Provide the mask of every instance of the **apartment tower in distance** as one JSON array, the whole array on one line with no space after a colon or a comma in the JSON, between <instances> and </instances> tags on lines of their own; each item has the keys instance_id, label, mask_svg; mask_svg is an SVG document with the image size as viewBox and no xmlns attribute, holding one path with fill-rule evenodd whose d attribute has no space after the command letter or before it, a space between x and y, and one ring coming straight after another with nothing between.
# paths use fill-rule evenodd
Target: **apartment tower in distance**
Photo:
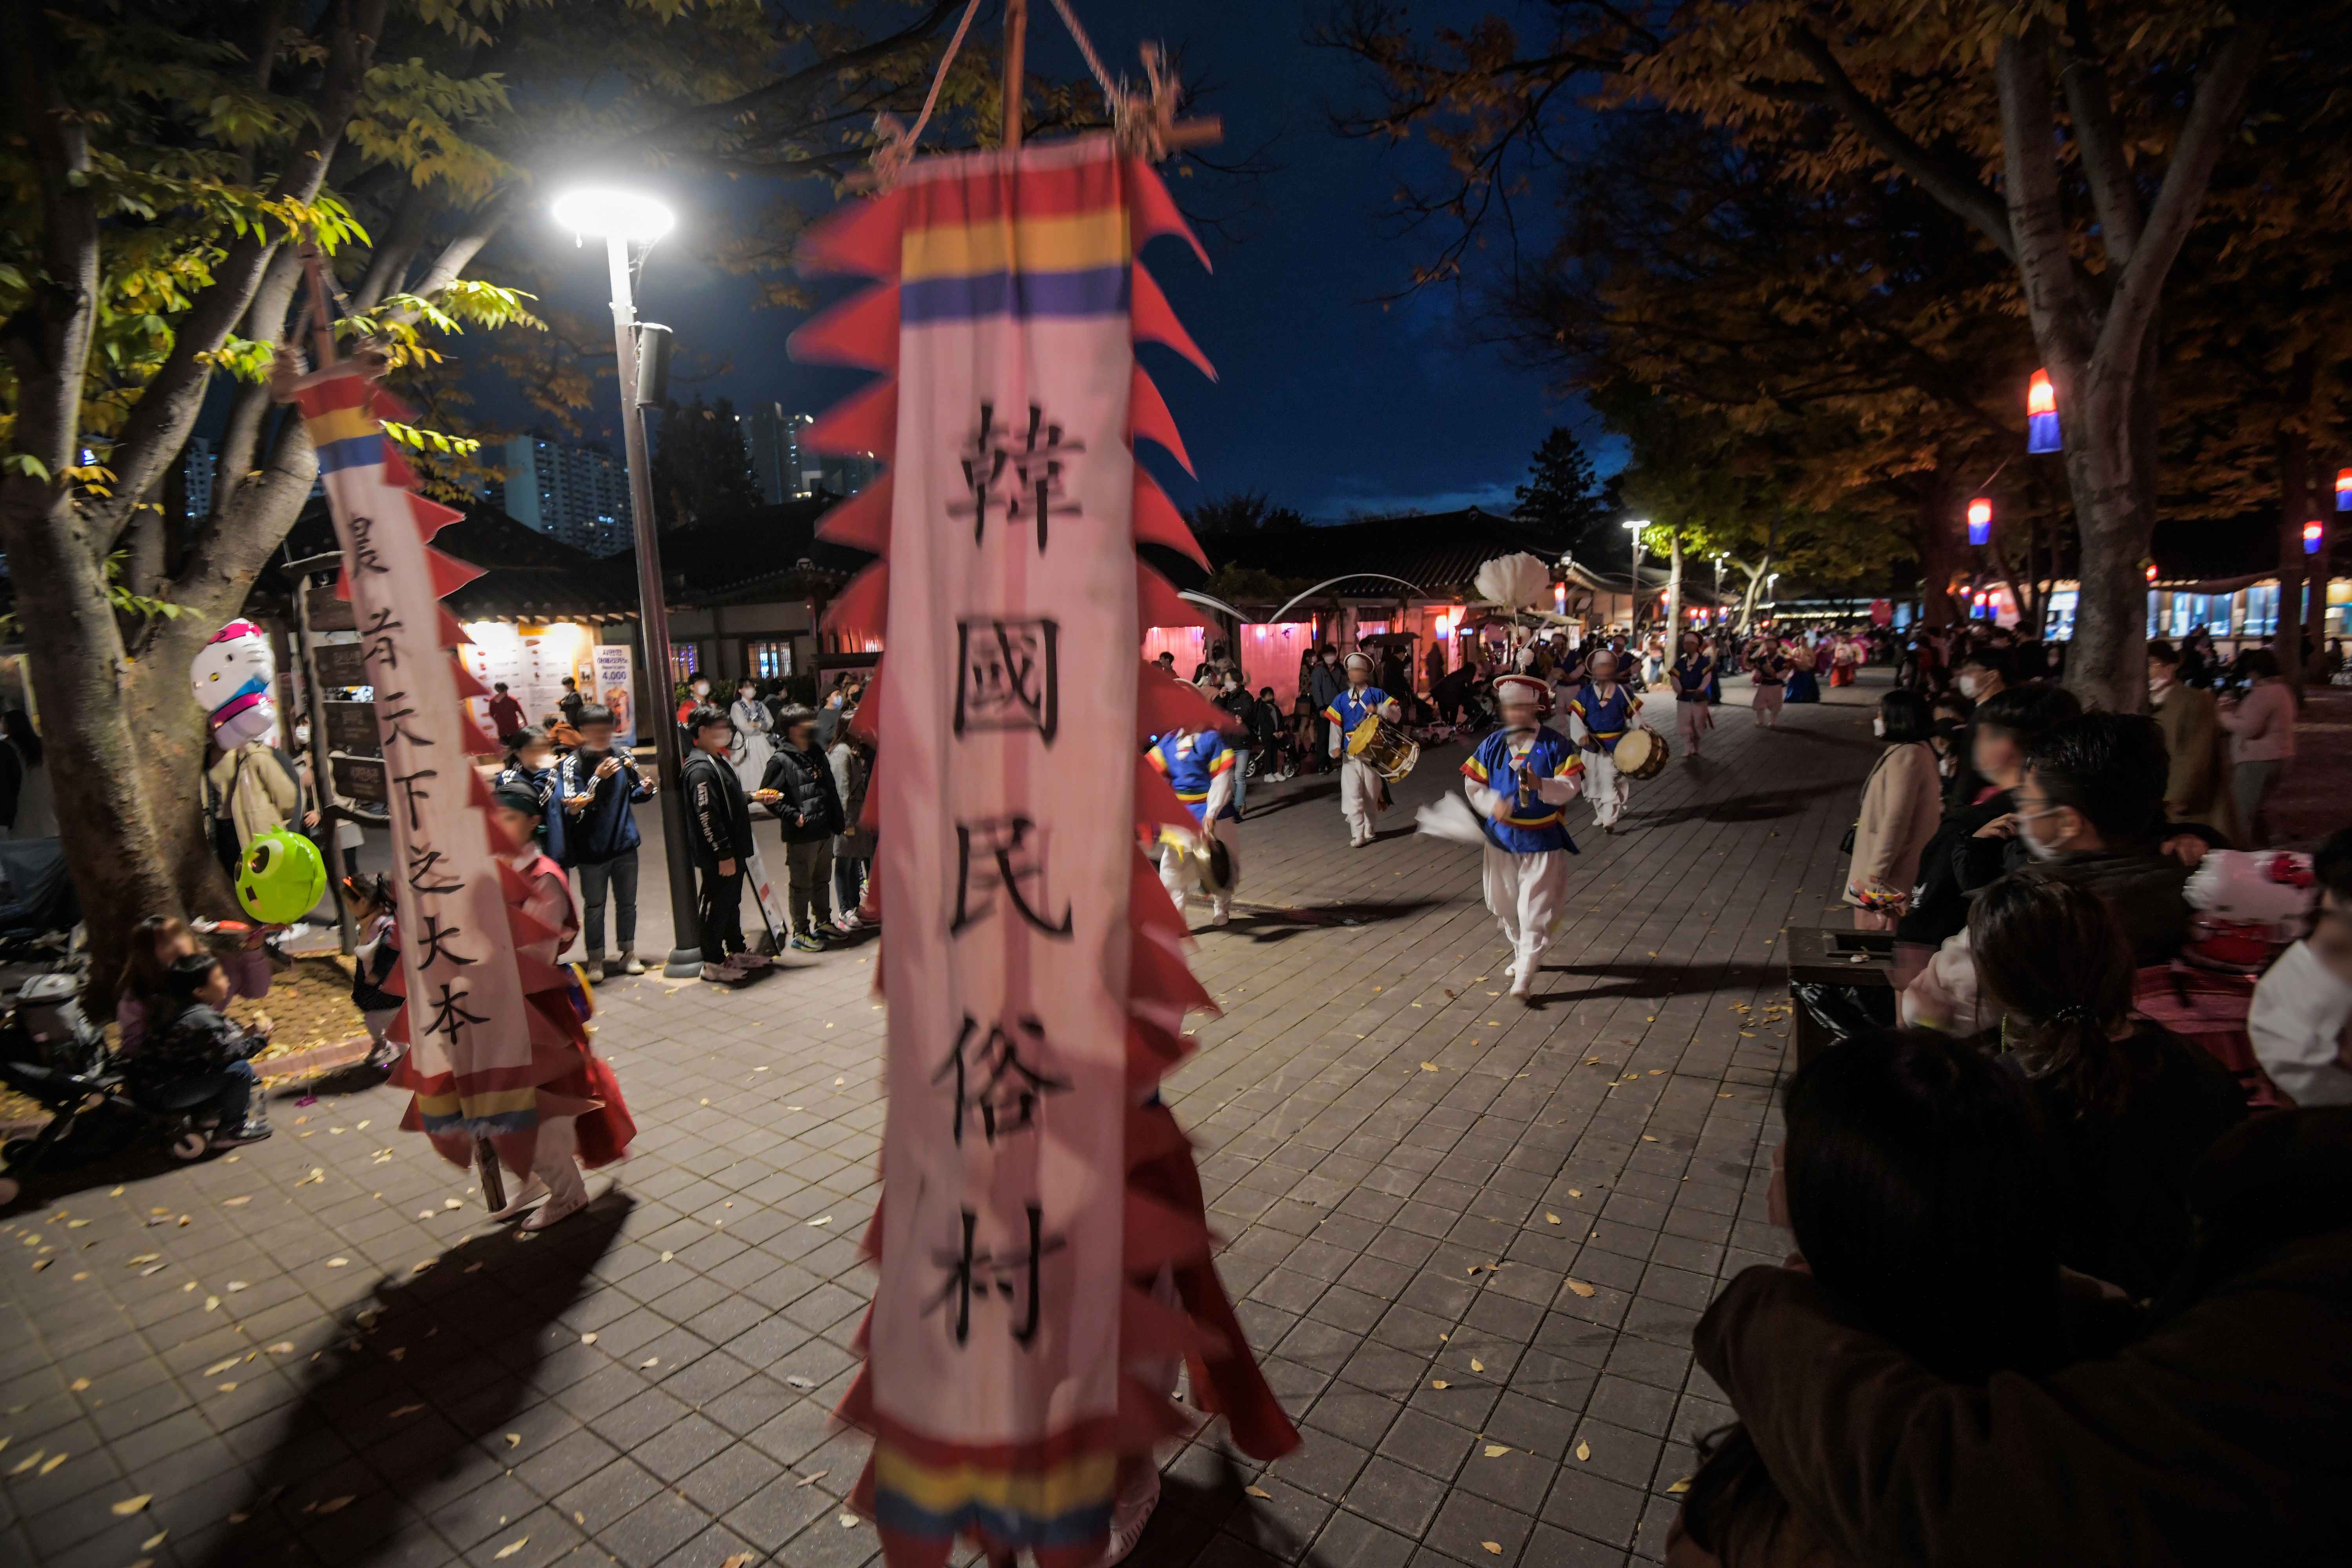
<instances>
[{"instance_id":1,"label":"apartment tower in distance","mask_svg":"<svg viewBox=\"0 0 2352 1568\"><path fill-rule=\"evenodd\" d=\"M510 438L504 446L504 510L520 522L593 555L610 555L628 548L633 538L632 508L624 460L597 447L568 446L533 434Z\"/></svg>"}]
</instances>

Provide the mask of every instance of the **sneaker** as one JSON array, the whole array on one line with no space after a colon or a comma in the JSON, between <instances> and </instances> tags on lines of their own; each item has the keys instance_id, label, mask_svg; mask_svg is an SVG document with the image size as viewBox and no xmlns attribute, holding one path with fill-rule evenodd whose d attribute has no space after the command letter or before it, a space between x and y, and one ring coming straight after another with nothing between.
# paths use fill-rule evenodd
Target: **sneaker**
<instances>
[{"instance_id":1,"label":"sneaker","mask_svg":"<svg viewBox=\"0 0 2352 1568\"><path fill-rule=\"evenodd\" d=\"M1097 1568L1112 1568L1127 1560L1139 1545L1161 1494L1160 1479L1156 1468L1147 1471L1148 1479L1131 1489L1123 1489L1114 1502L1109 1540Z\"/></svg>"},{"instance_id":2,"label":"sneaker","mask_svg":"<svg viewBox=\"0 0 2352 1568\"><path fill-rule=\"evenodd\" d=\"M744 972L764 969L772 963L773 960L770 955L747 952L731 954L725 962L727 966Z\"/></svg>"},{"instance_id":3,"label":"sneaker","mask_svg":"<svg viewBox=\"0 0 2352 1568\"><path fill-rule=\"evenodd\" d=\"M1213 926L1222 928L1229 925L1232 918L1229 910L1219 909L1213 912L1211 922Z\"/></svg>"},{"instance_id":4,"label":"sneaker","mask_svg":"<svg viewBox=\"0 0 2352 1568\"><path fill-rule=\"evenodd\" d=\"M789 944L793 951L815 953L828 951L826 944L812 933L795 933L791 939Z\"/></svg>"},{"instance_id":5,"label":"sneaker","mask_svg":"<svg viewBox=\"0 0 2352 1568\"><path fill-rule=\"evenodd\" d=\"M704 962L699 972L699 978L707 982L729 984L739 982L742 977L741 972L719 963Z\"/></svg>"},{"instance_id":6,"label":"sneaker","mask_svg":"<svg viewBox=\"0 0 2352 1568\"><path fill-rule=\"evenodd\" d=\"M210 1136L209 1142L214 1147L236 1146L257 1142L270 1138L273 1131L266 1121L249 1119L233 1130L216 1131Z\"/></svg>"},{"instance_id":7,"label":"sneaker","mask_svg":"<svg viewBox=\"0 0 2352 1568\"><path fill-rule=\"evenodd\" d=\"M832 923L833 929L845 936L854 934L858 929L858 921L854 913L835 918Z\"/></svg>"},{"instance_id":8,"label":"sneaker","mask_svg":"<svg viewBox=\"0 0 2352 1568\"><path fill-rule=\"evenodd\" d=\"M591 958L584 965L587 979L593 984L602 984L606 976L606 966L604 961L600 958Z\"/></svg>"},{"instance_id":9,"label":"sneaker","mask_svg":"<svg viewBox=\"0 0 2352 1568\"><path fill-rule=\"evenodd\" d=\"M552 1197L520 1226L522 1231L536 1232L549 1228L586 1206L590 1199L583 1184L572 1192Z\"/></svg>"},{"instance_id":10,"label":"sneaker","mask_svg":"<svg viewBox=\"0 0 2352 1568\"><path fill-rule=\"evenodd\" d=\"M632 952L621 955L619 965L623 973L629 975L643 975L646 972L646 965Z\"/></svg>"}]
</instances>

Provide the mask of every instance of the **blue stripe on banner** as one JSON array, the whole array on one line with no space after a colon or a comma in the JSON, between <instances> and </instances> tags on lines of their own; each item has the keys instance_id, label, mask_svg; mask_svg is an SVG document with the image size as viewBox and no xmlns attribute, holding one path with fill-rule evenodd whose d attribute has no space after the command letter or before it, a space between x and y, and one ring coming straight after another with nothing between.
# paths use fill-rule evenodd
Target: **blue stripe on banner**
<instances>
[{"instance_id":1,"label":"blue stripe on banner","mask_svg":"<svg viewBox=\"0 0 2352 1568\"><path fill-rule=\"evenodd\" d=\"M903 281L900 287L900 321L908 324L1009 314L1024 317L1071 317L1123 313L1129 305L1129 268L1121 265L1073 271L1011 274L1003 272Z\"/></svg>"},{"instance_id":2,"label":"blue stripe on banner","mask_svg":"<svg viewBox=\"0 0 2352 1568\"><path fill-rule=\"evenodd\" d=\"M983 1530L992 1541L1036 1549L1071 1546L1108 1532L1112 1510L1108 1503L1081 1508L1044 1521L1024 1512L1006 1512L979 1502L967 1502L951 1516L933 1513L898 1492L878 1491L875 1507L877 1524L915 1536L940 1539L960 1533L975 1534Z\"/></svg>"},{"instance_id":3,"label":"blue stripe on banner","mask_svg":"<svg viewBox=\"0 0 2352 1568\"><path fill-rule=\"evenodd\" d=\"M332 472L347 468L382 462L383 458L383 437L379 433L331 441L317 448L318 467L321 473Z\"/></svg>"}]
</instances>

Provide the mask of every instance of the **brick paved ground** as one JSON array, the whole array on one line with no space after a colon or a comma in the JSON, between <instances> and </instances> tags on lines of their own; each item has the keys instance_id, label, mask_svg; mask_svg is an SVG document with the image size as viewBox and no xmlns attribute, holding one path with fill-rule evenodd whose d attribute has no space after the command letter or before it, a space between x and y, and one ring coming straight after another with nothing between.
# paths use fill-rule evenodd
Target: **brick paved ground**
<instances>
[{"instance_id":1,"label":"brick paved ground","mask_svg":"<svg viewBox=\"0 0 2352 1568\"><path fill-rule=\"evenodd\" d=\"M1229 1287L1307 1445L1266 1470L1236 1459L1210 1433L1170 1464L1167 1499L1136 1562L1152 1565L1588 1564L1657 1558L1693 1435L1726 1414L1688 1355L1688 1330L1724 1277L1780 1249L1761 1214L1769 1094L1783 1058L1775 938L1831 899L1854 786L1872 754L1861 690L1760 735L1732 708L1706 760L1638 788L1623 837L1585 837L1570 919L1532 1013L1505 1005L1502 942L1478 902L1475 855L1391 827L1377 847L1350 853L1328 783L1260 790L1244 833L1244 919L1202 937L1195 967L1225 1006L1169 1094L1198 1142ZM864 1445L829 1426L868 1283L852 1247L874 1204L883 1016L868 996L871 950L856 947L729 993L649 979L606 986L598 1040L625 1079L643 1135L613 1192L556 1231L526 1242L486 1223L463 1178L396 1131L398 1097L373 1089L274 1104L275 1140L192 1168L145 1156L54 1177L0 1233L0 1560L78 1567L593 1563L716 1568L734 1554L806 1568L873 1561L876 1535L839 1510ZM1433 753L1401 793L1407 806L1453 785L1458 752Z\"/></svg>"}]
</instances>

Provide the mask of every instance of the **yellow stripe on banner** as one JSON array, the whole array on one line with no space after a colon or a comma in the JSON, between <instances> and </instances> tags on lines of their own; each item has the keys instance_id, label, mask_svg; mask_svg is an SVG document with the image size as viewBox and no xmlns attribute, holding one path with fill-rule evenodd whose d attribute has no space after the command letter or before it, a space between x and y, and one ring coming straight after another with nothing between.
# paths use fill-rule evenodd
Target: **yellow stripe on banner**
<instances>
[{"instance_id":1,"label":"yellow stripe on banner","mask_svg":"<svg viewBox=\"0 0 2352 1568\"><path fill-rule=\"evenodd\" d=\"M314 446L324 446L334 441L375 434L382 428L373 415L363 407L331 410L306 420Z\"/></svg>"},{"instance_id":2,"label":"yellow stripe on banner","mask_svg":"<svg viewBox=\"0 0 2352 1568\"><path fill-rule=\"evenodd\" d=\"M484 1119L508 1113L536 1109L537 1089L531 1086L519 1089L463 1096L464 1114L469 1119Z\"/></svg>"},{"instance_id":3,"label":"yellow stripe on banner","mask_svg":"<svg viewBox=\"0 0 2352 1568\"><path fill-rule=\"evenodd\" d=\"M1108 1501L1115 1492L1117 1455L1086 1454L1041 1474L1017 1474L970 1465L932 1468L887 1445L877 1444L872 1456L877 1489L906 1497L927 1512L945 1516L973 1501L1004 1511L1017 1511L1036 1519L1049 1519Z\"/></svg>"},{"instance_id":4,"label":"yellow stripe on banner","mask_svg":"<svg viewBox=\"0 0 2352 1568\"><path fill-rule=\"evenodd\" d=\"M1130 258L1127 213L1124 207L1107 207L1093 213L1024 219L1013 224L998 218L975 224L907 229L902 239L901 277L908 280L1015 271L1026 273L1074 271L1120 264Z\"/></svg>"}]
</instances>

